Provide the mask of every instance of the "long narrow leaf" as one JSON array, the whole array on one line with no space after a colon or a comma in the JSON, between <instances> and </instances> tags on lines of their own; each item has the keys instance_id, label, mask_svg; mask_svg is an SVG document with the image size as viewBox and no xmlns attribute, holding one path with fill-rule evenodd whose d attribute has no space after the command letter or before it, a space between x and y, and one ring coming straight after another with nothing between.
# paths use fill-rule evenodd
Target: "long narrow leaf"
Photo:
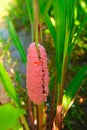
<instances>
[{"instance_id":1,"label":"long narrow leaf","mask_svg":"<svg viewBox=\"0 0 87 130\"><path fill-rule=\"evenodd\" d=\"M32 25L34 19L33 16L34 18L33 13L32 1L30 0L26 0L27 6L29 17L29 19Z\"/></svg>"},{"instance_id":2,"label":"long narrow leaf","mask_svg":"<svg viewBox=\"0 0 87 130\"><path fill-rule=\"evenodd\" d=\"M51 34L55 44L56 42L56 34L55 29L51 21L47 11L49 10L47 9L48 10L44 10L48 7L45 7L45 6L41 0L39 0L39 5L40 11L42 18L46 24L48 28L49 29ZM44 15L44 20L43 18ZM49 1L48 0L48 2L49 2Z\"/></svg>"},{"instance_id":3,"label":"long narrow leaf","mask_svg":"<svg viewBox=\"0 0 87 130\"><path fill-rule=\"evenodd\" d=\"M0 63L0 79L1 81L0 82L2 82L3 86L5 89L7 93L14 101L18 106L20 105L18 97L13 84L12 83L10 78L3 65Z\"/></svg>"},{"instance_id":4,"label":"long narrow leaf","mask_svg":"<svg viewBox=\"0 0 87 130\"><path fill-rule=\"evenodd\" d=\"M22 45L17 35L12 23L9 19L7 19L8 27L11 37L13 41L14 45L18 51L21 57L22 61L26 64L26 54Z\"/></svg>"},{"instance_id":5,"label":"long narrow leaf","mask_svg":"<svg viewBox=\"0 0 87 130\"><path fill-rule=\"evenodd\" d=\"M40 12L42 15L43 13L43 18L42 16L43 21L45 21L46 15L47 15L50 8L52 4L52 0L49 0L44 2L40 0L39 0Z\"/></svg>"},{"instance_id":6,"label":"long narrow leaf","mask_svg":"<svg viewBox=\"0 0 87 130\"><path fill-rule=\"evenodd\" d=\"M58 73L59 75L60 73L60 76L58 78L58 82L61 82L61 70L62 68L61 67L62 65L63 55L65 40L65 0L62 0L62 3L61 0L56 0L54 1L53 2L53 7L55 22L55 24L56 28L55 26L56 30L56 44L55 42L56 48L56 66Z\"/></svg>"},{"instance_id":7,"label":"long narrow leaf","mask_svg":"<svg viewBox=\"0 0 87 130\"><path fill-rule=\"evenodd\" d=\"M51 34L54 41L54 44L56 44L56 36L55 29L50 19L49 15L46 15L46 17L45 22L47 26L50 31Z\"/></svg>"},{"instance_id":8,"label":"long narrow leaf","mask_svg":"<svg viewBox=\"0 0 87 130\"><path fill-rule=\"evenodd\" d=\"M73 99L78 91L80 87L80 85L84 79L86 76L87 78L87 65L83 67L82 67L73 79L65 91L65 93L63 97L63 101L62 103L64 110L63 112L65 112L68 108L69 110L70 104L73 105L71 103Z\"/></svg>"},{"instance_id":9,"label":"long narrow leaf","mask_svg":"<svg viewBox=\"0 0 87 130\"><path fill-rule=\"evenodd\" d=\"M65 39L64 52L64 59L68 51L68 48L72 38L73 26L74 28L73 21L74 12L75 4L75 0L70 0L72 1L68 0L66 2L66 32Z\"/></svg>"}]
</instances>

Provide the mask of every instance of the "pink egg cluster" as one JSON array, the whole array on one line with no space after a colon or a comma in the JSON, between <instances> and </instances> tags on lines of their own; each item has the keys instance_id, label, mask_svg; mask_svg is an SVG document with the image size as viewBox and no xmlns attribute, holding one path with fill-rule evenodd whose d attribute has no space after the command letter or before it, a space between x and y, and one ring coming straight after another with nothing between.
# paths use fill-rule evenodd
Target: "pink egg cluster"
<instances>
[{"instance_id":1,"label":"pink egg cluster","mask_svg":"<svg viewBox=\"0 0 87 130\"><path fill-rule=\"evenodd\" d=\"M29 97L31 101L38 105L42 103L44 101L46 101L48 93L49 89L48 91L49 79L49 75L47 65L47 57L46 52L43 46L39 44L38 49L39 47L40 56L38 55L37 50L35 44L36 43L32 43L29 45L27 59L26 75L26 83L28 94Z\"/></svg>"}]
</instances>

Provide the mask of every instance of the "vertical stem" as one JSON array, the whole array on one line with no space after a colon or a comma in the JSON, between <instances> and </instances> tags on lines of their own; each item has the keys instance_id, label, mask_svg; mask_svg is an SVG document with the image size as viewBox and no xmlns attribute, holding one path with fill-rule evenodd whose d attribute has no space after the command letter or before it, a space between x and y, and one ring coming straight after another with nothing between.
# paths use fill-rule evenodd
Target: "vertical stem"
<instances>
[{"instance_id":1,"label":"vertical stem","mask_svg":"<svg viewBox=\"0 0 87 130\"><path fill-rule=\"evenodd\" d=\"M61 130L62 126L62 103L60 106L58 103L57 107L55 119L55 130Z\"/></svg>"},{"instance_id":2,"label":"vertical stem","mask_svg":"<svg viewBox=\"0 0 87 130\"><path fill-rule=\"evenodd\" d=\"M66 72L67 67L68 55L66 55L64 59L62 70L61 85L61 90L62 88L61 93L62 98L63 96L63 92L65 80Z\"/></svg>"},{"instance_id":3,"label":"vertical stem","mask_svg":"<svg viewBox=\"0 0 87 130\"><path fill-rule=\"evenodd\" d=\"M44 128L43 124L44 126L43 121L43 104L39 105L37 107L37 130L43 130L44 129L43 126Z\"/></svg>"},{"instance_id":4,"label":"vertical stem","mask_svg":"<svg viewBox=\"0 0 87 130\"><path fill-rule=\"evenodd\" d=\"M56 82L56 78L55 78L55 81L54 81L54 88L52 93L52 100L51 100L51 109L50 109L50 126L49 127L51 130L53 126L54 114L55 114L55 99L56 99L56 90L57 90L56 83L55 82ZM55 76L56 77L56 76Z\"/></svg>"},{"instance_id":5,"label":"vertical stem","mask_svg":"<svg viewBox=\"0 0 87 130\"><path fill-rule=\"evenodd\" d=\"M30 125L32 129L33 130L35 130L34 120L33 111L32 113L31 102L29 98L28 102L29 108L29 117Z\"/></svg>"},{"instance_id":6,"label":"vertical stem","mask_svg":"<svg viewBox=\"0 0 87 130\"><path fill-rule=\"evenodd\" d=\"M25 118L23 114L21 117L21 119L24 125L25 129L26 130L30 130L27 123Z\"/></svg>"},{"instance_id":7,"label":"vertical stem","mask_svg":"<svg viewBox=\"0 0 87 130\"><path fill-rule=\"evenodd\" d=\"M60 89L61 89L59 97L59 101L57 107L56 115L55 120L55 125L56 125L58 130L61 130L62 126L62 102L63 92L65 79L66 72L67 62L68 57L66 54L66 58L65 56L62 68L61 83L60 85L61 85Z\"/></svg>"},{"instance_id":8,"label":"vertical stem","mask_svg":"<svg viewBox=\"0 0 87 130\"><path fill-rule=\"evenodd\" d=\"M34 39L34 26L31 22L31 40L33 43Z\"/></svg>"},{"instance_id":9,"label":"vertical stem","mask_svg":"<svg viewBox=\"0 0 87 130\"><path fill-rule=\"evenodd\" d=\"M34 123L36 127L37 124L37 107L34 103L33 105L33 109L34 117Z\"/></svg>"},{"instance_id":10,"label":"vertical stem","mask_svg":"<svg viewBox=\"0 0 87 130\"><path fill-rule=\"evenodd\" d=\"M33 0L33 4L34 16L34 24L35 38L35 43L38 54L39 59L40 57L40 53L38 43L38 37L39 31L38 31L39 17L39 11L38 4L38 0ZM43 107L44 109L43 104L39 105L37 105L37 130L43 130ZM41 31L40 33L42 33Z\"/></svg>"},{"instance_id":11,"label":"vertical stem","mask_svg":"<svg viewBox=\"0 0 87 130\"><path fill-rule=\"evenodd\" d=\"M38 54L39 56L40 51L39 53L38 42L38 26L39 20L38 22L39 16L39 12L38 8L39 10L38 5L38 0L33 0L33 4L34 16L34 24L35 38L35 43Z\"/></svg>"},{"instance_id":12,"label":"vertical stem","mask_svg":"<svg viewBox=\"0 0 87 130\"><path fill-rule=\"evenodd\" d=\"M39 22L38 30L39 38L38 36L39 43L42 43L43 39L43 32L42 31L43 25L42 21L40 24Z\"/></svg>"}]
</instances>

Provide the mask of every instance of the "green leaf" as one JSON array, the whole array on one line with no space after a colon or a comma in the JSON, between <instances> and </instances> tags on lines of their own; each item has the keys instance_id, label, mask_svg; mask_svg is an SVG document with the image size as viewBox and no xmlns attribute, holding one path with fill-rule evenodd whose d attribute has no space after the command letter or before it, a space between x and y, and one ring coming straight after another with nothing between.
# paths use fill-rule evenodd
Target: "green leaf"
<instances>
[{"instance_id":1,"label":"green leaf","mask_svg":"<svg viewBox=\"0 0 87 130\"><path fill-rule=\"evenodd\" d=\"M62 104L64 109L63 113L65 113L69 108L72 104L73 102L72 103L74 96L75 98L76 94L78 91L82 82L85 78L86 76L87 78L87 65L86 65L80 69L72 80L68 87L67 87L63 96L63 100Z\"/></svg>"},{"instance_id":2,"label":"green leaf","mask_svg":"<svg viewBox=\"0 0 87 130\"><path fill-rule=\"evenodd\" d=\"M55 33L56 35L55 29L50 19L49 15L46 15L45 22L47 26L50 31L52 37L54 41L54 44L56 44L56 37Z\"/></svg>"},{"instance_id":3,"label":"green leaf","mask_svg":"<svg viewBox=\"0 0 87 130\"><path fill-rule=\"evenodd\" d=\"M62 72L62 78L64 74L64 70L65 72L66 74L67 65L66 67L66 63L68 66L67 62L69 62L68 48L71 43L73 37L72 36L74 26L73 21L74 23L74 10L76 3L75 5L75 0L70 0L72 1L68 0L67 0L65 4L66 5L65 8L65 12L66 10L65 14L66 18L65 19L66 28L64 29L66 29L65 34L65 39L64 50L63 57Z\"/></svg>"},{"instance_id":4,"label":"green leaf","mask_svg":"<svg viewBox=\"0 0 87 130\"><path fill-rule=\"evenodd\" d=\"M18 109L10 104L6 104L1 106L0 107L0 130L8 130L13 128L14 130L14 126L15 128L17 124L20 116L24 113L23 110L19 109Z\"/></svg>"},{"instance_id":5,"label":"green leaf","mask_svg":"<svg viewBox=\"0 0 87 130\"><path fill-rule=\"evenodd\" d=\"M58 81L60 84L61 80L61 72L62 66L61 68L62 65L63 55L65 40L65 0L62 0L62 3L61 0L56 0L54 1L53 2L53 8L55 21L56 35L56 44L55 42L56 48L56 67L58 74L60 74L60 76L58 77Z\"/></svg>"},{"instance_id":6,"label":"green leaf","mask_svg":"<svg viewBox=\"0 0 87 130\"><path fill-rule=\"evenodd\" d=\"M34 21L33 11L32 2L31 0L26 0L27 6L29 17L29 19L31 23L31 25Z\"/></svg>"},{"instance_id":7,"label":"green leaf","mask_svg":"<svg viewBox=\"0 0 87 130\"><path fill-rule=\"evenodd\" d=\"M40 0L39 0L39 4L40 12L41 13L43 21L45 21L46 15L47 15L50 8L52 4L52 0L49 0L44 2ZM42 14L43 14L44 15L42 15Z\"/></svg>"},{"instance_id":8,"label":"green leaf","mask_svg":"<svg viewBox=\"0 0 87 130\"><path fill-rule=\"evenodd\" d=\"M12 23L9 19L7 19L8 27L10 34L11 37L13 41L14 45L18 51L21 57L22 61L26 64L27 59L26 58L26 54L22 45L17 35Z\"/></svg>"},{"instance_id":9,"label":"green leaf","mask_svg":"<svg viewBox=\"0 0 87 130\"><path fill-rule=\"evenodd\" d=\"M47 6L45 7L44 3L40 0L39 1L39 7L42 18L42 20L44 20L44 22L45 22L47 26L50 31L51 34L54 41L55 44L56 42L56 34L55 29L53 25L47 12L49 10L45 8L47 8ZM44 19L43 18L44 15ZM48 0L48 2L49 2L49 1ZM48 4L49 6L49 3ZM45 11L45 9L46 9L46 10Z\"/></svg>"},{"instance_id":10,"label":"green leaf","mask_svg":"<svg viewBox=\"0 0 87 130\"><path fill-rule=\"evenodd\" d=\"M73 25L74 20L74 16L73 18L74 14L75 4L75 0L70 0L72 1L68 0L66 2L66 32L65 39L64 52L64 59L67 54L69 45L72 40L73 36L72 38L72 35L74 24Z\"/></svg>"},{"instance_id":11,"label":"green leaf","mask_svg":"<svg viewBox=\"0 0 87 130\"><path fill-rule=\"evenodd\" d=\"M0 63L0 79L3 85L3 86L5 89L7 93L14 101L19 107L20 105L19 100L15 89L13 84L10 78L3 65Z\"/></svg>"}]
</instances>

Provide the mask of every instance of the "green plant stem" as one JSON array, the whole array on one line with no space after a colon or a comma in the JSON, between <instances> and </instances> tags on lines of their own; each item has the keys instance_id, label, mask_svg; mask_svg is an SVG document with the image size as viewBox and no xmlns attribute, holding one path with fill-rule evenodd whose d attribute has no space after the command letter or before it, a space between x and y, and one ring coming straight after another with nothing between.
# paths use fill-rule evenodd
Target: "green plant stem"
<instances>
[{"instance_id":1,"label":"green plant stem","mask_svg":"<svg viewBox=\"0 0 87 130\"><path fill-rule=\"evenodd\" d=\"M41 26L40 33L40 43L44 42L43 41L43 33L42 28Z\"/></svg>"},{"instance_id":2,"label":"green plant stem","mask_svg":"<svg viewBox=\"0 0 87 130\"><path fill-rule=\"evenodd\" d=\"M67 66L68 56L67 54L64 58L63 66L62 67L62 71L61 84L61 94L60 95L61 99L61 103L62 103L63 93L65 80L66 72Z\"/></svg>"},{"instance_id":3,"label":"green plant stem","mask_svg":"<svg viewBox=\"0 0 87 130\"><path fill-rule=\"evenodd\" d=\"M58 99L59 97L59 101L57 105L57 109L55 119L55 125L58 127L55 129L61 130L62 126L62 103L63 95L64 85L66 73L67 61L68 57L66 54L66 56L63 63L62 70L61 80L60 89L60 94L57 95L59 95Z\"/></svg>"},{"instance_id":4,"label":"green plant stem","mask_svg":"<svg viewBox=\"0 0 87 130\"><path fill-rule=\"evenodd\" d=\"M31 12L31 8L32 4L30 3L33 3L29 1L31 0L26 0L27 7L28 11L29 18L31 25L33 22L33 16Z\"/></svg>"},{"instance_id":5,"label":"green plant stem","mask_svg":"<svg viewBox=\"0 0 87 130\"><path fill-rule=\"evenodd\" d=\"M52 129L53 126L54 114L55 114L55 99L56 99L56 90L57 90L57 87L56 87L56 78L55 78L55 81L54 81L54 88L52 92L52 100L51 100L51 106L50 106L51 108L50 108L50 126L49 126L50 129ZM56 76L55 76L56 77Z\"/></svg>"},{"instance_id":6,"label":"green plant stem","mask_svg":"<svg viewBox=\"0 0 87 130\"><path fill-rule=\"evenodd\" d=\"M38 5L38 0L33 0L33 4L34 18L34 24L35 38L35 43L38 54L39 57L40 55L38 44L38 26L39 20L38 22L39 16L39 12L38 8L39 10Z\"/></svg>"},{"instance_id":7,"label":"green plant stem","mask_svg":"<svg viewBox=\"0 0 87 130\"><path fill-rule=\"evenodd\" d=\"M35 25L31 24L31 40L33 43L34 39L34 26Z\"/></svg>"},{"instance_id":8,"label":"green plant stem","mask_svg":"<svg viewBox=\"0 0 87 130\"><path fill-rule=\"evenodd\" d=\"M30 130L30 128L29 128L25 118L23 114L21 117L21 119L24 125L25 129L26 130Z\"/></svg>"},{"instance_id":9,"label":"green plant stem","mask_svg":"<svg viewBox=\"0 0 87 130\"><path fill-rule=\"evenodd\" d=\"M39 35L38 39L39 43L42 43L43 41L43 33L42 29L43 27L43 23L41 23L43 22L39 23L39 27L38 34Z\"/></svg>"},{"instance_id":10,"label":"green plant stem","mask_svg":"<svg viewBox=\"0 0 87 130\"><path fill-rule=\"evenodd\" d=\"M44 104L40 104L42 105L37 105L37 130L43 130L44 129L43 116L44 118L43 113Z\"/></svg>"}]
</instances>

